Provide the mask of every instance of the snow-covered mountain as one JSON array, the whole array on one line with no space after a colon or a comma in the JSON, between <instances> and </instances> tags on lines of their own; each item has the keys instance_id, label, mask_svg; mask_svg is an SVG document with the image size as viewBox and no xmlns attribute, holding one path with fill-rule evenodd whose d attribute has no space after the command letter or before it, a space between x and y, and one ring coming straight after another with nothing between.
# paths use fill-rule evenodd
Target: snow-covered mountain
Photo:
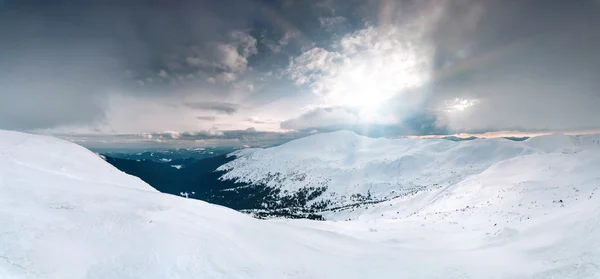
<instances>
[{"instance_id":1,"label":"snow-covered mountain","mask_svg":"<svg viewBox=\"0 0 600 279\"><path fill-rule=\"evenodd\" d=\"M226 208L199 201L159 193L139 179L122 173L85 148L57 139L12 132L0 131L0 278L61 278L253 278L366 278L372 275L383 278L408 271L396 263L408 260L409 254L393 253L394 248L337 233L278 222L262 221Z\"/></svg>"},{"instance_id":2,"label":"snow-covered mountain","mask_svg":"<svg viewBox=\"0 0 600 279\"><path fill-rule=\"evenodd\" d=\"M596 136L574 137L556 135L531 139L520 143L501 140L479 140L456 142L439 140L369 139L345 132L317 135L274 148L239 151L237 159L224 166L229 177L264 183L294 191L308 181L323 182L326 197L342 205L352 202L346 195L370 192L373 199L390 199L358 208L323 212L327 219L349 221L259 220L229 209L200 201L159 193L139 179L122 173L91 152L74 144L52 138L0 131L0 278L600 278L600 204L597 199L600 186L600 151ZM391 193L394 184L400 194ZM392 181L392 186L385 183L386 176Z\"/></svg>"},{"instance_id":3,"label":"snow-covered mountain","mask_svg":"<svg viewBox=\"0 0 600 279\"><path fill-rule=\"evenodd\" d=\"M453 141L442 139L375 139L362 136L346 131L315 135L290 142L274 148L241 150L230 154L237 158L217 169L226 173L220 178L278 189L279 200L302 191L312 198L304 207L323 212L330 218L338 219L336 215L345 216L349 214L331 214L331 211L345 211L358 205L403 199L411 200L410 210L417 210L452 188L479 180L484 176L497 175L501 166L509 167L525 181L546 181L562 169L558 165L554 170L541 174L535 173L531 166L521 166L526 163L545 167L551 159L557 157L561 160L573 160L572 164L581 165L587 156L596 156L600 150L600 136L568 136L558 134L533 138L525 141L514 141L506 139L476 139L468 141ZM563 177L578 179L574 174L565 173Z\"/></svg>"}]
</instances>

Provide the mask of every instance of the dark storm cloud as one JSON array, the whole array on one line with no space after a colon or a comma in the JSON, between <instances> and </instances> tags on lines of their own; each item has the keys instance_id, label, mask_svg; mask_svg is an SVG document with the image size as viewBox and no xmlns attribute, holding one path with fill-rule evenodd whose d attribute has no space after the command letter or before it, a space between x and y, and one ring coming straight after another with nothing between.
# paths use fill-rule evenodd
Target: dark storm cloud
<instances>
[{"instance_id":1,"label":"dark storm cloud","mask_svg":"<svg viewBox=\"0 0 600 279\"><path fill-rule=\"evenodd\" d=\"M162 0L158 1L142 0L107 1L93 0L71 1L15 1L7 0L0 3L0 128L21 130L58 127L64 125L83 125L100 122L105 118L107 94L114 93L147 97L180 94L204 94L180 92L196 92L198 87L220 88L210 83L229 82L240 78L243 72L249 71L254 56L260 56L257 39L261 30L278 30L272 39L292 45L284 27L272 25L276 21L265 16L265 11L276 8L276 15L291 8L261 1L232 0L214 1ZM214 109L231 114L238 108L228 106ZM226 89L219 95L230 94Z\"/></svg>"},{"instance_id":2,"label":"dark storm cloud","mask_svg":"<svg viewBox=\"0 0 600 279\"><path fill-rule=\"evenodd\" d=\"M193 109L213 111L218 113L222 113L231 115L235 113L239 110L241 106L237 104L224 102L186 102L185 105L186 106Z\"/></svg>"},{"instance_id":3,"label":"dark storm cloud","mask_svg":"<svg viewBox=\"0 0 600 279\"><path fill-rule=\"evenodd\" d=\"M231 29L246 27L244 20L248 10L244 1L228 6L210 1L98 1L3 1L0 5L0 121L0 128L22 130L54 127L64 125L84 125L100 121L104 118L107 93L114 90L127 91L139 80L147 84L166 82L167 76L161 70L171 71L177 61L173 56L179 49L195 45L199 42L218 40ZM187 74L190 69L180 69Z\"/></svg>"}]
</instances>

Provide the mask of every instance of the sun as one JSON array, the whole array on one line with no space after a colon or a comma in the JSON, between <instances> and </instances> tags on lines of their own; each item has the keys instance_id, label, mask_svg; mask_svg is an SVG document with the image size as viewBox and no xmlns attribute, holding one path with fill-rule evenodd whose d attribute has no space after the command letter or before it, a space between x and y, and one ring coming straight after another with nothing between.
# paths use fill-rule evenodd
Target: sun
<instances>
[{"instance_id":1,"label":"sun","mask_svg":"<svg viewBox=\"0 0 600 279\"><path fill-rule=\"evenodd\" d=\"M361 86L357 86L355 90L348 92L347 96L338 101L347 106L365 109L370 109L378 107L391 97L384 93L384 91L376 85L371 85L366 83Z\"/></svg>"},{"instance_id":2,"label":"sun","mask_svg":"<svg viewBox=\"0 0 600 279\"><path fill-rule=\"evenodd\" d=\"M410 64L406 59L390 59L386 60L381 57L374 58L368 57L374 59L356 59L342 67L339 72L329 78L324 84L323 90L329 93L327 95L331 104L342 106L372 110L383 105L409 88L414 88L423 84L424 80L423 74L419 71L415 70L415 66Z\"/></svg>"},{"instance_id":3,"label":"sun","mask_svg":"<svg viewBox=\"0 0 600 279\"><path fill-rule=\"evenodd\" d=\"M363 69L358 68L345 74L342 74L338 77L335 85L328 96L332 104L357 108L372 108L378 106L391 96L390 92L384 88L384 84L377 81L377 79L365 73Z\"/></svg>"},{"instance_id":4,"label":"sun","mask_svg":"<svg viewBox=\"0 0 600 279\"><path fill-rule=\"evenodd\" d=\"M346 74L338 76L338 82L344 86L338 86L339 90L331 90L332 94L328 94L330 104L337 106L342 106L352 108L357 110L358 121L368 123L387 118L385 108L388 103L396 101L397 97L404 92L405 89L413 86L418 81L415 79L411 80L411 75L392 77L378 74L377 72L369 72L368 69L358 67Z\"/></svg>"}]
</instances>

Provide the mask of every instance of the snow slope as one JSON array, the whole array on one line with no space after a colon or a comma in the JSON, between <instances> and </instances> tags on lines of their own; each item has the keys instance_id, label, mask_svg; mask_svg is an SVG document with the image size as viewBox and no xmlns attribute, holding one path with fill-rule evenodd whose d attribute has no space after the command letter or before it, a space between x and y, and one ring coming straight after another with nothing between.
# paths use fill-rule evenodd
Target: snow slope
<instances>
[{"instance_id":1,"label":"snow slope","mask_svg":"<svg viewBox=\"0 0 600 279\"><path fill-rule=\"evenodd\" d=\"M92 153L79 146L52 138L0 131L0 278L274 278L332 278L339 275L349 278L364 278L371 273L384 276L402 271L392 263L407 256L400 255L388 258L389 248L326 232L310 229L301 229L278 223L264 222L225 208L197 201L159 193L139 180L120 172ZM381 267L374 271L367 269L374 264ZM373 257L373 261L363 261L363 256Z\"/></svg>"},{"instance_id":2,"label":"snow slope","mask_svg":"<svg viewBox=\"0 0 600 279\"><path fill-rule=\"evenodd\" d=\"M258 220L231 210L199 201L159 193L139 180L118 171L94 154L76 145L52 138L0 131L0 278L598 278L600 257L600 205L595 199L600 175L598 149L577 150L581 143L569 147L570 152L543 153L529 143L519 147L496 147L487 153L505 158L510 156L496 154L504 150L527 155L508 158L450 186L418 192L428 197L406 196L372 206L352 221ZM351 142L329 143L323 148L330 151L324 159L331 166L350 166L354 161L334 162L346 158L341 148L356 147ZM431 201L415 213L400 217L387 215L416 199ZM449 150L439 142L426 142L432 149ZM546 177L556 185L546 185L530 178ZM509 207L519 202L531 209ZM357 212L343 211L338 214L353 214ZM564 199L562 203L552 203L558 198ZM379 158L388 158L382 151ZM459 162L470 161L463 157Z\"/></svg>"},{"instance_id":3,"label":"snow slope","mask_svg":"<svg viewBox=\"0 0 600 279\"><path fill-rule=\"evenodd\" d=\"M376 139L364 137L348 131L341 131L332 133L315 135L300 139L272 148L243 150L232 153L238 158L218 168L228 172L221 178L254 184L262 184L270 187L279 188L286 193L293 193L307 187L326 187L324 194L315 199L311 203L327 202L329 209L347 206L366 201L380 201L448 187L475 175L479 175L495 164L511 159L556 152L565 153L572 153L578 150L599 149L598 136L573 137L562 135L553 135L535 138L522 142L518 142L505 139L477 139L469 141L453 141L441 139Z\"/></svg>"}]
</instances>

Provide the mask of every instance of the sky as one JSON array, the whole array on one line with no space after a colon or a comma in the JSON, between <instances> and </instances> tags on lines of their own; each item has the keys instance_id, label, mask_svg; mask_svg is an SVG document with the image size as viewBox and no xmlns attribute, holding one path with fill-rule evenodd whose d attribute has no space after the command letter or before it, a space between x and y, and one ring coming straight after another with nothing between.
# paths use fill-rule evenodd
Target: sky
<instances>
[{"instance_id":1,"label":"sky","mask_svg":"<svg viewBox=\"0 0 600 279\"><path fill-rule=\"evenodd\" d=\"M421 136L455 134L487 134L505 131L527 133L595 131L600 129L600 1L520 0L222 0L124 0L120 1L0 0L0 128L60 136L86 145L151 144L196 145L256 145L276 143L320 132L347 130L374 137Z\"/></svg>"}]
</instances>

